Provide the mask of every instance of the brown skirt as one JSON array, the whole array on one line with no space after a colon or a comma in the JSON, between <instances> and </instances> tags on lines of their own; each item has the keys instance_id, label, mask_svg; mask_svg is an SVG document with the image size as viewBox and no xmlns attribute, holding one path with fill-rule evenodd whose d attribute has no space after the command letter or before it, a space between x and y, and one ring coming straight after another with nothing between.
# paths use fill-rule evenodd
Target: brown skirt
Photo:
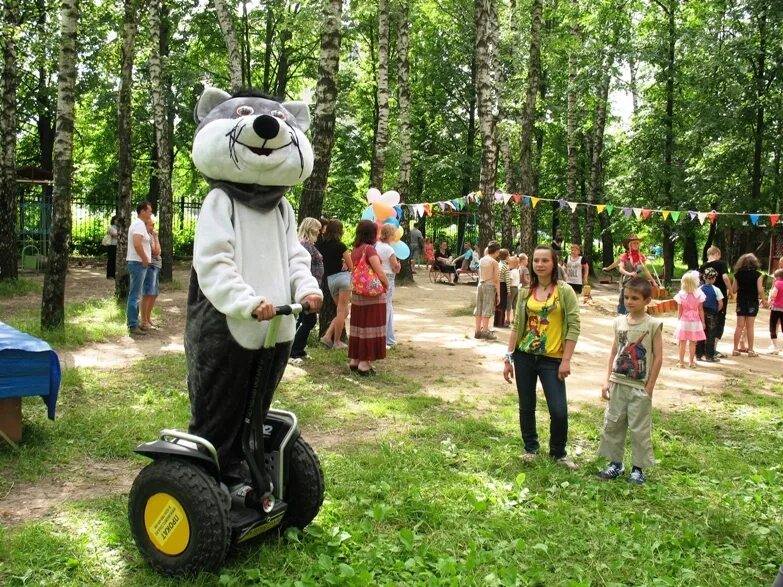
<instances>
[{"instance_id":1,"label":"brown skirt","mask_svg":"<svg viewBox=\"0 0 783 587\"><path fill-rule=\"evenodd\" d=\"M350 316L348 358L360 361L372 361L384 359L386 355L386 293L374 297L362 296L352 292Z\"/></svg>"}]
</instances>

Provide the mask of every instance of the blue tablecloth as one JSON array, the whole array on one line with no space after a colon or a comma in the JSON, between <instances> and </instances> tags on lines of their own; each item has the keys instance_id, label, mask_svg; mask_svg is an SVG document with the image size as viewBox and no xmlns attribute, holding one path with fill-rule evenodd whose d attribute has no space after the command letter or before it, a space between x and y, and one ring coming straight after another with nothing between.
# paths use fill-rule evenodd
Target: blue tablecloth
<instances>
[{"instance_id":1,"label":"blue tablecloth","mask_svg":"<svg viewBox=\"0 0 783 587\"><path fill-rule=\"evenodd\" d=\"M48 343L13 328L0 321L0 399L27 396L40 395L48 407L48 417L54 420L61 375L59 359Z\"/></svg>"}]
</instances>

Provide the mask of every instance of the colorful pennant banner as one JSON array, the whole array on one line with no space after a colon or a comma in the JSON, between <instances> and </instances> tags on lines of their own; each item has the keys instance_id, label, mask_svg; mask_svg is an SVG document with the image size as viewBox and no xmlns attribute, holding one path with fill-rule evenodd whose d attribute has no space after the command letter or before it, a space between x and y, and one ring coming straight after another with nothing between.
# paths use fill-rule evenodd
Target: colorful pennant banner
<instances>
[{"instance_id":1,"label":"colorful pennant banner","mask_svg":"<svg viewBox=\"0 0 783 587\"><path fill-rule=\"evenodd\" d=\"M750 213L740 212L719 212L712 210L707 212L690 210L686 211L663 209L653 209L637 207L622 207L621 212L629 219L633 216L644 221L648 220L655 214L661 214L665 222L671 217L672 222L677 223L681 217L688 218L692 221L698 220L701 225L708 219L713 224L719 216L747 216L752 225L757 226L761 220L768 219L770 227L775 225L781 220L781 214ZM605 213L611 217L616 207L611 204L596 204L570 201L560 198L556 199L542 198L529 195L508 193L497 190L493 195L493 201L507 205L513 200L514 203L535 208L539 202L557 202L559 209L568 208L574 213L579 206L595 208L597 214ZM400 204L411 210L416 218L431 216L433 212L439 209L443 213L448 208L455 211L461 211L467 204L480 201L485 196L478 191L455 199L429 203L407 204Z\"/></svg>"}]
</instances>

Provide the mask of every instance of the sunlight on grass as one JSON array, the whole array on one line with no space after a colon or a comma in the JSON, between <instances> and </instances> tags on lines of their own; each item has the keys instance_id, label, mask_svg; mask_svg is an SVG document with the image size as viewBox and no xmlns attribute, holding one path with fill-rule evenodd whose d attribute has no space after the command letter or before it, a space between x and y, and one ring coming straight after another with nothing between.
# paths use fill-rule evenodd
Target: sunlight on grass
<instances>
[{"instance_id":1,"label":"sunlight on grass","mask_svg":"<svg viewBox=\"0 0 783 587\"><path fill-rule=\"evenodd\" d=\"M114 298L105 298L101 299L65 305L65 328L49 331L42 331L40 324L40 308L33 311L29 309L7 317L3 320L16 329L42 339L59 348L69 348L81 346L93 342L101 342L124 335L126 331L125 308L119 305Z\"/></svg>"}]
</instances>

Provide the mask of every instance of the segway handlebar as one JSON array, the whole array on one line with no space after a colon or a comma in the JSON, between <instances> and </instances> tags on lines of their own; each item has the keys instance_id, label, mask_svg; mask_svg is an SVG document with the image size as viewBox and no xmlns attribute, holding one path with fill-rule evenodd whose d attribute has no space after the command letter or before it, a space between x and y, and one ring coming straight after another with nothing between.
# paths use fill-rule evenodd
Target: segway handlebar
<instances>
[{"instance_id":1,"label":"segway handlebar","mask_svg":"<svg viewBox=\"0 0 783 587\"><path fill-rule=\"evenodd\" d=\"M298 316L301 313L309 313L310 305L307 301L300 304L293 304L277 306L275 308L275 316L290 315ZM258 318L255 311L250 315L256 319Z\"/></svg>"}]
</instances>

